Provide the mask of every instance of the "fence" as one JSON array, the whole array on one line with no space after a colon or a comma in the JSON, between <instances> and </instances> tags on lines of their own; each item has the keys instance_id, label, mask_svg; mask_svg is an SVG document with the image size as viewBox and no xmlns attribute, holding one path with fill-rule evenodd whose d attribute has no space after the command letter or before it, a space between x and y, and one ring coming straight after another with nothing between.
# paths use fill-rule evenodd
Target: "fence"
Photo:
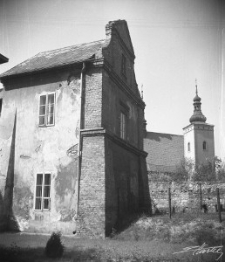
<instances>
[{"instance_id":1,"label":"fence","mask_svg":"<svg viewBox=\"0 0 225 262\"><path fill-rule=\"evenodd\" d=\"M188 182L178 183L165 181L155 180L149 180L149 188L151 200L152 200L153 214L159 212L167 212L171 219L172 213L177 212L184 212L182 213L198 211L205 212L218 212L219 221L221 221L221 212L225 210L225 183L218 183L218 181L197 183L198 182Z\"/></svg>"}]
</instances>

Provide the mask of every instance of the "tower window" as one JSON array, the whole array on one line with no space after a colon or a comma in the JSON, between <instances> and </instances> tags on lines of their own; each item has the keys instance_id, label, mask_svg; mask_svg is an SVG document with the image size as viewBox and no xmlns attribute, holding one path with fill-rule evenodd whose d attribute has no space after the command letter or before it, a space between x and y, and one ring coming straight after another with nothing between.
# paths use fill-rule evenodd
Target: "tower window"
<instances>
[{"instance_id":1,"label":"tower window","mask_svg":"<svg viewBox=\"0 0 225 262\"><path fill-rule=\"evenodd\" d=\"M190 153L191 148L190 150L190 142L188 142L188 150Z\"/></svg>"},{"instance_id":2,"label":"tower window","mask_svg":"<svg viewBox=\"0 0 225 262\"><path fill-rule=\"evenodd\" d=\"M205 140L203 143L203 150L206 150L207 148L207 144Z\"/></svg>"}]
</instances>

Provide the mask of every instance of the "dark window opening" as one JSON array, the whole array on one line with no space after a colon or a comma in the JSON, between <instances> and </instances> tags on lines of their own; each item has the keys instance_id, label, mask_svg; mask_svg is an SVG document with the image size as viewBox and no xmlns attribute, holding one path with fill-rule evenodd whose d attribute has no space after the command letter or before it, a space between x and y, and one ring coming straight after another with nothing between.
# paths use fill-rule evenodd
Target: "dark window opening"
<instances>
[{"instance_id":1,"label":"dark window opening","mask_svg":"<svg viewBox=\"0 0 225 262\"><path fill-rule=\"evenodd\" d=\"M203 150L206 150L207 149L207 145L205 140L203 143Z\"/></svg>"},{"instance_id":2,"label":"dark window opening","mask_svg":"<svg viewBox=\"0 0 225 262\"><path fill-rule=\"evenodd\" d=\"M190 142L188 142L188 151L192 150L190 148Z\"/></svg>"}]
</instances>

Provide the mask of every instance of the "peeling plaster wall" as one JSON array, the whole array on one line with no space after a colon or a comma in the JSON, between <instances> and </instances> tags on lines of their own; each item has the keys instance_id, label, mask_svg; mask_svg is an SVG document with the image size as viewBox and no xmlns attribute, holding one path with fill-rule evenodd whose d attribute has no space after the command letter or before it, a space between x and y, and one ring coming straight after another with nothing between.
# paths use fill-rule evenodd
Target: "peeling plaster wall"
<instances>
[{"instance_id":1,"label":"peeling plaster wall","mask_svg":"<svg viewBox=\"0 0 225 262\"><path fill-rule=\"evenodd\" d=\"M4 195L4 180L6 179L7 169L9 162L9 153L12 136L12 130L15 112L17 112L17 126L16 130L14 184L13 219L17 222L19 230L28 230L43 232L51 232L60 226L61 231L71 234L71 228L75 228L75 223L73 219L76 207L75 192L75 185L77 173L76 168L77 163L74 154L69 153L68 149L71 149L78 141L80 99L79 95L80 85L80 75L75 70L70 72L64 71L60 72L46 73L45 75L29 77L12 81L5 83L5 90L0 93L3 100L2 114L0 120L0 183L1 195ZM51 207L50 211L40 211L34 210L34 200L36 177L36 173L46 173L51 172ZM55 92L56 97L55 106L55 125L47 127L38 127L39 115L39 96L49 92Z\"/></svg>"}]
</instances>

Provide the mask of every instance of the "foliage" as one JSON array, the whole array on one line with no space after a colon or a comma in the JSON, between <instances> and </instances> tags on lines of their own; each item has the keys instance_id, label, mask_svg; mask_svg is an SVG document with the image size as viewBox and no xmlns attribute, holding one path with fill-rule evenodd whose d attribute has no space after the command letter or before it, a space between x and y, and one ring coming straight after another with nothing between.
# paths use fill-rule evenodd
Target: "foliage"
<instances>
[{"instance_id":1,"label":"foliage","mask_svg":"<svg viewBox=\"0 0 225 262\"><path fill-rule=\"evenodd\" d=\"M176 171L172 174L172 177L173 181L187 181L190 177L191 174L193 170L194 165L192 160L187 158L183 158L180 162L176 167Z\"/></svg>"},{"instance_id":2,"label":"foliage","mask_svg":"<svg viewBox=\"0 0 225 262\"><path fill-rule=\"evenodd\" d=\"M218 180L220 181L225 180L225 172L224 163L222 163L222 160L217 157L213 157L215 158L207 159L207 161L206 162L195 166L195 171L193 176L193 180L196 181L213 181Z\"/></svg>"},{"instance_id":3,"label":"foliage","mask_svg":"<svg viewBox=\"0 0 225 262\"><path fill-rule=\"evenodd\" d=\"M171 179L174 181L178 181L176 182L183 181L192 180L197 182L202 181L225 181L225 164L222 160L217 157L213 157L215 158L207 159L204 163L197 165L196 166L192 160L184 157L176 167L176 171L172 174L171 175Z\"/></svg>"},{"instance_id":4,"label":"foliage","mask_svg":"<svg viewBox=\"0 0 225 262\"><path fill-rule=\"evenodd\" d=\"M47 242L45 249L45 253L47 257L54 258L58 258L62 257L64 250L65 249L61 241L61 233L59 232L57 233L53 232L50 238Z\"/></svg>"}]
</instances>

